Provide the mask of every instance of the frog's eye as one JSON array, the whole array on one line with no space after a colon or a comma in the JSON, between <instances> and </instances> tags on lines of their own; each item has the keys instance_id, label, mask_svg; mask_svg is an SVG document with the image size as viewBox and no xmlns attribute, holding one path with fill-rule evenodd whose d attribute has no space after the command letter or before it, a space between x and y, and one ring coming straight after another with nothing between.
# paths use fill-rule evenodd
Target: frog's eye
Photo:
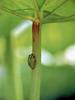
<instances>
[{"instance_id":1,"label":"frog's eye","mask_svg":"<svg viewBox=\"0 0 75 100\"><path fill-rule=\"evenodd\" d=\"M34 54L33 53L29 55L28 58L28 65L29 65L31 69L35 69L36 63L36 58Z\"/></svg>"}]
</instances>

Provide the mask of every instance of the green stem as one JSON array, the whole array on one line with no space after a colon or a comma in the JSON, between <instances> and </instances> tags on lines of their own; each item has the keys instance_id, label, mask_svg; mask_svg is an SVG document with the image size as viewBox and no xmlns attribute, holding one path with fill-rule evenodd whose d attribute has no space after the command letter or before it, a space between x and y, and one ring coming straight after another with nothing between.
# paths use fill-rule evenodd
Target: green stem
<instances>
[{"instance_id":1,"label":"green stem","mask_svg":"<svg viewBox=\"0 0 75 100\"><path fill-rule=\"evenodd\" d=\"M15 59L15 57L13 60L14 55L13 52L13 48L12 44L13 46L12 42L11 35L10 33L6 35L6 42L5 57L5 66L7 67L8 71L8 75L7 79L8 77L8 82L7 83L8 87L5 89L7 89L6 92L8 89L8 92L6 93L7 97L6 95L7 99L5 100L24 100L23 95L22 81L21 78L21 70L19 64L16 62L20 62Z\"/></svg>"},{"instance_id":2,"label":"green stem","mask_svg":"<svg viewBox=\"0 0 75 100\"><path fill-rule=\"evenodd\" d=\"M39 18L38 20L34 20L32 26L32 53L35 54L36 60L36 65L34 69L32 69L32 76L31 85L30 96L30 100L40 100L40 90L41 76L41 33L40 35L41 31L41 24Z\"/></svg>"},{"instance_id":3,"label":"green stem","mask_svg":"<svg viewBox=\"0 0 75 100\"><path fill-rule=\"evenodd\" d=\"M37 0L32 0L32 1L34 5L34 9L35 17L37 17L39 12L39 6L38 8Z\"/></svg>"},{"instance_id":4,"label":"green stem","mask_svg":"<svg viewBox=\"0 0 75 100\"><path fill-rule=\"evenodd\" d=\"M22 83L21 70L21 66L19 64L20 60L18 58L14 57L14 64L13 68L14 72L13 70L14 74L13 76L14 78L15 91L15 97L16 99L14 100L24 100L23 89ZM15 56L15 55L14 54L14 56Z\"/></svg>"},{"instance_id":5,"label":"green stem","mask_svg":"<svg viewBox=\"0 0 75 100\"><path fill-rule=\"evenodd\" d=\"M5 65L7 68L8 73L7 74L7 88L6 92L7 96L6 97L7 99L5 100L15 100L14 97L14 85L13 81L14 83L13 78L13 60L12 53L11 42L11 38L10 33L6 35L5 40L5 44L6 42L5 47Z\"/></svg>"}]
</instances>

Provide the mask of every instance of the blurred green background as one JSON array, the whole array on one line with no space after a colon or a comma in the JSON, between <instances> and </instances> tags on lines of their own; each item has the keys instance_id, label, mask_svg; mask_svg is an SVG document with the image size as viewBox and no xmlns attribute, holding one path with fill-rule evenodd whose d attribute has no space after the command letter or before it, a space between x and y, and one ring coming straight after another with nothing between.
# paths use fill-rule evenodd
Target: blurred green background
<instances>
[{"instance_id":1,"label":"blurred green background","mask_svg":"<svg viewBox=\"0 0 75 100\"><path fill-rule=\"evenodd\" d=\"M30 88L31 78L31 69L28 67L27 60L28 55L31 53L32 38L31 27L31 22L27 21L25 21L22 19L18 17L8 14L1 12L0 17L0 100L10 100L11 97L12 99L13 100L28 100ZM47 24L42 26L42 36L41 34L42 42L42 46L41 44L42 51L41 66L42 72L42 76L41 81L42 79L41 86L41 100L56 100L57 97L62 96L70 95L73 93L75 93L75 22L66 22L68 23L52 24ZM6 62L9 62L9 66L7 66L8 63Z\"/></svg>"}]
</instances>

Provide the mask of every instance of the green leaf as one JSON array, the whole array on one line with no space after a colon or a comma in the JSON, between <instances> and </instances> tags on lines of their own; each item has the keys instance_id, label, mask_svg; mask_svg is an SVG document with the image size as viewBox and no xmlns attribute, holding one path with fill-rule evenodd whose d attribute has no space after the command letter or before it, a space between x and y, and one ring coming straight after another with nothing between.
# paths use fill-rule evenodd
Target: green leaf
<instances>
[{"instance_id":1,"label":"green leaf","mask_svg":"<svg viewBox=\"0 0 75 100\"><path fill-rule=\"evenodd\" d=\"M45 0L35 0L37 3L39 9L41 9L45 3L47 1Z\"/></svg>"},{"instance_id":2,"label":"green leaf","mask_svg":"<svg viewBox=\"0 0 75 100\"><path fill-rule=\"evenodd\" d=\"M75 21L75 14L68 16L63 16L53 13L55 14L51 14L51 15L46 17L45 19L44 17L42 22L43 24L50 23L57 23L62 22Z\"/></svg>"},{"instance_id":3,"label":"green leaf","mask_svg":"<svg viewBox=\"0 0 75 100\"><path fill-rule=\"evenodd\" d=\"M0 9L1 9L9 13L19 16L23 18L29 17L33 17L33 8L31 0L3 0L1 1L0 2ZM28 2L29 2L29 3L28 4Z\"/></svg>"},{"instance_id":4,"label":"green leaf","mask_svg":"<svg viewBox=\"0 0 75 100\"><path fill-rule=\"evenodd\" d=\"M75 0L1 0L0 3L0 9L3 9L5 11L21 17L25 19L28 19L33 20L35 18L35 14L38 18L38 13L40 14L40 13L42 14L42 22L43 24L50 23L64 22L69 21L74 21L75 19ZM40 17L41 15L39 15Z\"/></svg>"},{"instance_id":5,"label":"green leaf","mask_svg":"<svg viewBox=\"0 0 75 100\"><path fill-rule=\"evenodd\" d=\"M61 1L57 0L52 0L57 2L56 6L52 1L52 5L50 9L49 7L50 7L49 1L47 7L45 7L44 13L44 17L42 22L45 23L55 23L60 22L73 21L75 20L75 3L73 3L75 0L74 1L72 0L59 0Z\"/></svg>"}]
</instances>

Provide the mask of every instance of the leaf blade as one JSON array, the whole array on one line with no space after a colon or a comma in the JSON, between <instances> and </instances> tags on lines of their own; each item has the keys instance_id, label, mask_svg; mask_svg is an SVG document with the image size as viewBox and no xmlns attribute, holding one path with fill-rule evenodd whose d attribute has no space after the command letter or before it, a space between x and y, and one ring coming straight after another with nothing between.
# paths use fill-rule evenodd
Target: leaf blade
<instances>
[{"instance_id":1,"label":"leaf blade","mask_svg":"<svg viewBox=\"0 0 75 100\"><path fill-rule=\"evenodd\" d=\"M50 23L48 22L53 23L56 22L54 23L60 22L73 21L75 20L75 4L70 0L61 0L62 2L57 6L53 7L53 9L52 10L46 9L45 8L44 14L43 23ZM57 0L57 1L58 1L59 0Z\"/></svg>"},{"instance_id":2,"label":"leaf blade","mask_svg":"<svg viewBox=\"0 0 75 100\"><path fill-rule=\"evenodd\" d=\"M26 19L28 15L28 19L30 16L31 18L35 15L32 14L34 14L32 4L32 2L28 3L28 2L24 0L2 0L4 1L0 1L0 9L6 12L16 15L25 19L25 17ZM30 0L29 0L28 1L32 1Z\"/></svg>"},{"instance_id":3,"label":"leaf blade","mask_svg":"<svg viewBox=\"0 0 75 100\"><path fill-rule=\"evenodd\" d=\"M42 23L44 24L51 23L58 23L71 21L75 21L75 14L73 14L69 16L63 16L55 14L50 15L52 16L45 18L47 19L43 19Z\"/></svg>"}]
</instances>

